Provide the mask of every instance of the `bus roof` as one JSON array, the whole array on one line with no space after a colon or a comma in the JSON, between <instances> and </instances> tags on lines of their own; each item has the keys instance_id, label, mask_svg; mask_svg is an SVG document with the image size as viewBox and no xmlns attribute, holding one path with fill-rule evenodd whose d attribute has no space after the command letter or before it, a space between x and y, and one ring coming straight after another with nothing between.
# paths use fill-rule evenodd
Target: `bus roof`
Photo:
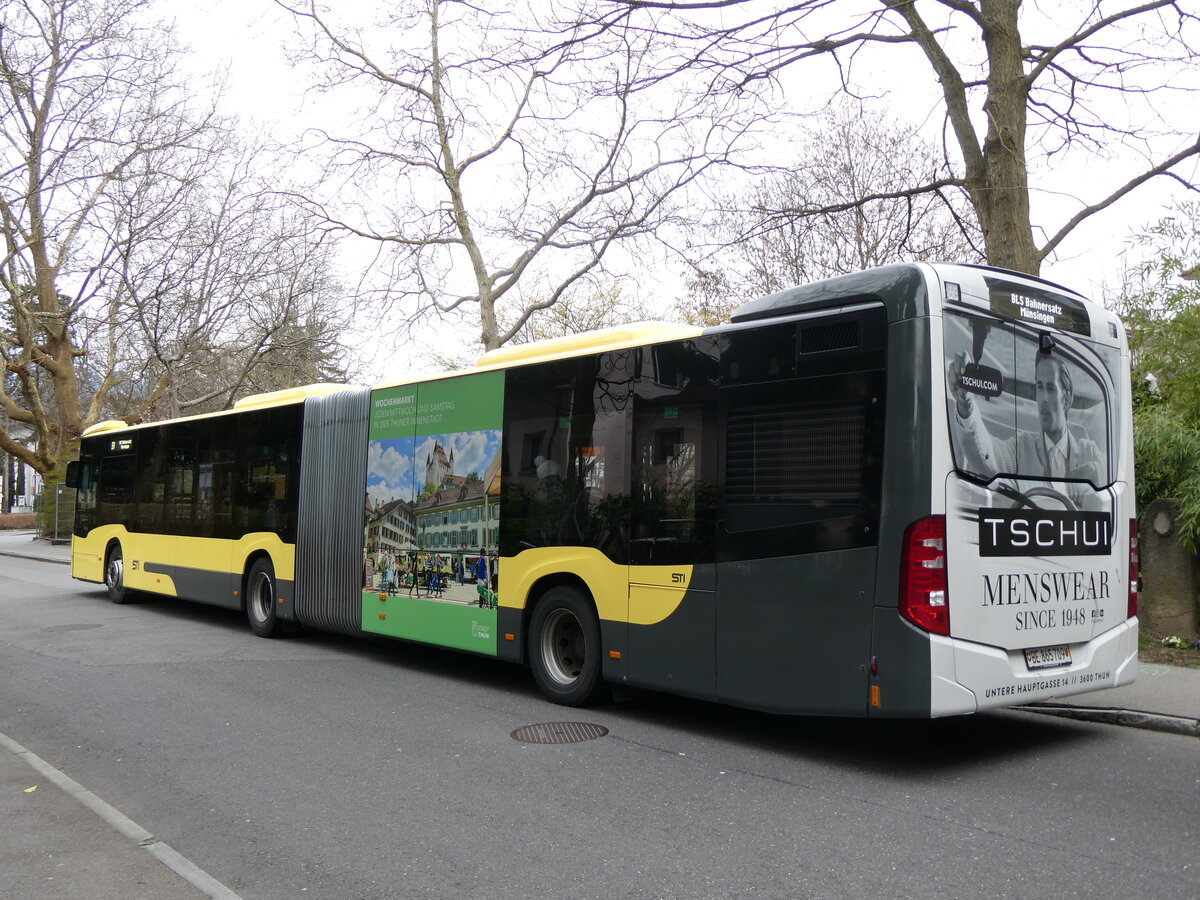
<instances>
[{"instance_id":1,"label":"bus roof","mask_svg":"<svg viewBox=\"0 0 1200 900\"><path fill-rule=\"evenodd\" d=\"M477 367L499 367L528 362L553 360L579 355L611 351L644 344L684 339L702 334L700 327L659 321L646 321L521 344L512 344L485 353L476 363Z\"/></svg>"},{"instance_id":2,"label":"bus roof","mask_svg":"<svg viewBox=\"0 0 1200 900\"><path fill-rule=\"evenodd\" d=\"M950 263L905 263L879 267L862 272L839 276L788 289L749 302L736 309L731 318L734 323L754 321L800 312L843 305L849 302L868 300L883 302L892 321L925 314L940 304L940 298L928 298L923 271L936 273L938 278L969 282L1009 282L1066 297L1068 302L1081 303L1091 308L1094 317L1098 308L1077 292L1040 277L1000 268L974 264ZM986 299L987 291L976 291Z\"/></svg>"},{"instance_id":3,"label":"bus roof","mask_svg":"<svg viewBox=\"0 0 1200 900\"><path fill-rule=\"evenodd\" d=\"M914 305L914 298L924 297L924 279L917 264L898 264L875 268L863 272L831 278L784 290L747 302L733 312L730 322L739 323L776 317L798 312L831 307L866 300L882 301L889 306L889 319L906 318L925 312ZM898 304L905 308L893 309Z\"/></svg>"},{"instance_id":4,"label":"bus roof","mask_svg":"<svg viewBox=\"0 0 1200 900\"><path fill-rule=\"evenodd\" d=\"M318 383L248 396L237 401L232 408L209 413L152 422L133 424L118 419L106 420L93 425L84 430L82 437L88 437L109 432L155 426L166 422L193 421L216 417L253 409L281 406L301 402L309 397L320 396L354 388L349 384Z\"/></svg>"}]
</instances>

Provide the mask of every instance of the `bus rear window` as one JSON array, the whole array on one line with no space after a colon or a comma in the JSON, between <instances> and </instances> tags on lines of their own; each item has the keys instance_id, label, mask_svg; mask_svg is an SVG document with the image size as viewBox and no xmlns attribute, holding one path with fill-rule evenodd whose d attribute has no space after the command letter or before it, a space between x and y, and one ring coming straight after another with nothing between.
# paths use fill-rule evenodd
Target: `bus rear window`
<instances>
[{"instance_id":1,"label":"bus rear window","mask_svg":"<svg viewBox=\"0 0 1200 900\"><path fill-rule=\"evenodd\" d=\"M1112 451L1110 402L1114 395L1112 376L1114 350L1069 334L1025 328L1010 322L947 311L944 319L947 401L952 447L956 469L988 482L998 476L1086 482L1099 489L1112 483L1115 464Z\"/></svg>"}]
</instances>

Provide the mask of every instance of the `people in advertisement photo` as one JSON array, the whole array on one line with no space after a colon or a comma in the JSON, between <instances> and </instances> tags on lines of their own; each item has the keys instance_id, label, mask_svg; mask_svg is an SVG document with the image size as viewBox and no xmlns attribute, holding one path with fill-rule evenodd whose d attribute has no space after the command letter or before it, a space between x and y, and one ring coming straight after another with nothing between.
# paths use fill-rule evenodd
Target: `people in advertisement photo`
<instances>
[{"instance_id":1,"label":"people in advertisement photo","mask_svg":"<svg viewBox=\"0 0 1200 900\"><path fill-rule=\"evenodd\" d=\"M475 558L468 559L473 545L483 538L485 543L494 543L495 511L499 489L499 430L434 435L427 438L394 438L372 441L368 470L364 542L367 558L364 567L365 591L398 594L403 588L408 596L476 604L475 592L466 586L465 571L476 566ZM486 558L486 548L480 548L478 558ZM456 467L471 469L464 475L456 471Z\"/></svg>"},{"instance_id":2,"label":"people in advertisement photo","mask_svg":"<svg viewBox=\"0 0 1200 900\"><path fill-rule=\"evenodd\" d=\"M1065 509L1101 509L1098 490L1109 483L1103 396L1097 380L1080 365L1068 359L1062 345L1070 338L1045 339L1039 344L1035 339L972 317L947 317L946 345L948 402L952 441L957 467L989 481L999 475L1054 483L1052 487L1034 488L1039 496Z\"/></svg>"}]
</instances>

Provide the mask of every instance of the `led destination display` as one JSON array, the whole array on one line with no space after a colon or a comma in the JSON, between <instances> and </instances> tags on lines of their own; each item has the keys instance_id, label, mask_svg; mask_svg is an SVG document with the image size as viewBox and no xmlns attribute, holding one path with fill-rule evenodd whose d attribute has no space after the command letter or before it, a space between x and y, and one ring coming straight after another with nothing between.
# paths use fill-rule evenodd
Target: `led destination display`
<instances>
[{"instance_id":1,"label":"led destination display","mask_svg":"<svg viewBox=\"0 0 1200 900\"><path fill-rule=\"evenodd\" d=\"M990 307L993 312L1006 317L1039 325L1048 326L1086 336L1090 334L1090 323L1087 311L1083 304L1057 293L1043 290L1027 285L1018 285L1002 279L987 277L985 281L989 290Z\"/></svg>"}]
</instances>

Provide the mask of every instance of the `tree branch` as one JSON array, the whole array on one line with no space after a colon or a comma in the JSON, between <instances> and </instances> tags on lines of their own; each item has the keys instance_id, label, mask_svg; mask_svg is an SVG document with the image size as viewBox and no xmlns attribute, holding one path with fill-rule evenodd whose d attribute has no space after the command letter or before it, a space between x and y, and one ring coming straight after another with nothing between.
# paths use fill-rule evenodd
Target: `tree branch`
<instances>
[{"instance_id":1,"label":"tree branch","mask_svg":"<svg viewBox=\"0 0 1200 900\"><path fill-rule=\"evenodd\" d=\"M1156 166L1132 179L1102 200L1079 211L1045 244L1039 250L1039 259L1043 260L1058 247L1067 235L1088 218L1106 209L1144 183L1160 175L1175 177L1169 170L1184 160L1200 155L1200 139L1190 146L1172 156ZM1181 179L1177 179L1188 189L1196 191L1197 186Z\"/></svg>"}]
</instances>

